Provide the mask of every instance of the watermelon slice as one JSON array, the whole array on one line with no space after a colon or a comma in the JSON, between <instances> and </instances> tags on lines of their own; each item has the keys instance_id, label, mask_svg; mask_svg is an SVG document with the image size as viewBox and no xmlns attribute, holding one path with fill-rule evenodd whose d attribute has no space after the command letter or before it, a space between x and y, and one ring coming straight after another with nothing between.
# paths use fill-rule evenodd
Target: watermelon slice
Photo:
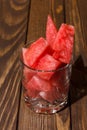
<instances>
[{"instance_id":1,"label":"watermelon slice","mask_svg":"<svg viewBox=\"0 0 87 130\"><path fill-rule=\"evenodd\" d=\"M41 97L39 95L39 91L34 89L31 89L31 88L27 90L27 95L32 98L36 98Z\"/></svg>"},{"instance_id":2,"label":"watermelon slice","mask_svg":"<svg viewBox=\"0 0 87 130\"><path fill-rule=\"evenodd\" d=\"M27 68L29 67L24 66L23 71L23 81L24 79L27 83L35 74L36 76L36 72L34 70Z\"/></svg>"},{"instance_id":3,"label":"watermelon slice","mask_svg":"<svg viewBox=\"0 0 87 130\"><path fill-rule=\"evenodd\" d=\"M65 98L68 93L69 89L69 79L68 74L65 73L67 73L66 70L62 70L64 71L59 71L55 73L53 77L51 78L51 82L50 80L52 87L53 85L53 89L54 87L58 93L59 92L58 94L60 99L61 98ZM66 75L67 75L67 76L66 77Z\"/></svg>"},{"instance_id":4,"label":"watermelon slice","mask_svg":"<svg viewBox=\"0 0 87 130\"><path fill-rule=\"evenodd\" d=\"M28 92L28 95L32 97L35 97L35 94L37 96L40 91L46 91L44 92L51 90L51 86L49 82L40 78L39 76L33 76L31 80L27 83L25 84Z\"/></svg>"},{"instance_id":5,"label":"watermelon slice","mask_svg":"<svg viewBox=\"0 0 87 130\"><path fill-rule=\"evenodd\" d=\"M38 39L38 40L31 44L29 48L25 50L24 48L23 51L23 59L25 64L30 67L34 67L37 61L41 56L47 48L48 46L48 44L45 39L41 37L41 38Z\"/></svg>"},{"instance_id":6,"label":"watermelon slice","mask_svg":"<svg viewBox=\"0 0 87 130\"><path fill-rule=\"evenodd\" d=\"M51 87L51 90L47 91L41 91L39 94L43 99L51 103L52 103L56 100L60 98L60 96L59 89L58 91L55 87Z\"/></svg>"},{"instance_id":7,"label":"watermelon slice","mask_svg":"<svg viewBox=\"0 0 87 130\"><path fill-rule=\"evenodd\" d=\"M39 91L47 91L51 89L51 86L49 82L40 78L39 76L33 76L31 80L30 80L28 84L29 84L30 87L35 89Z\"/></svg>"},{"instance_id":8,"label":"watermelon slice","mask_svg":"<svg viewBox=\"0 0 87 130\"><path fill-rule=\"evenodd\" d=\"M61 62L58 61L54 59L51 55L47 54L40 59L36 68L39 70L43 70L42 71L37 73L41 78L49 80L52 76L54 73L53 71L52 73L52 70L56 70L59 66L60 68Z\"/></svg>"},{"instance_id":9,"label":"watermelon slice","mask_svg":"<svg viewBox=\"0 0 87 130\"><path fill-rule=\"evenodd\" d=\"M65 63L69 63L72 55L73 46L74 38L74 27L70 25L64 24L62 24L58 32L55 40L53 44L53 49L55 50L53 54L53 57L56 59L60 60L60 61Z\"/></svg>"},{"instance_id":10,"label":"watermelon slice","mask_svg":"<svg viewBox=\"0 0 87 130\"><path fill-rule=\"evenodd\" d=\"M46 33L46 39L49 45L52 46L53 43L56 37L57 33L57 29L50 15L49 14L47 20Z\"/></svg>"},{"instance_id":11,"label":"watermelon slice","mask_svg":"<svg viewBox=\"0 0 87 130\"><path fill-rule=\"evenodd\" d=\"M27 89L31 89L29 88L34 89L40 91L46 91L50 90L51 87L49 82L40 78L39 76L33 76L31 80L29 81L27 85Z\"/></svg>"}]
</instances>

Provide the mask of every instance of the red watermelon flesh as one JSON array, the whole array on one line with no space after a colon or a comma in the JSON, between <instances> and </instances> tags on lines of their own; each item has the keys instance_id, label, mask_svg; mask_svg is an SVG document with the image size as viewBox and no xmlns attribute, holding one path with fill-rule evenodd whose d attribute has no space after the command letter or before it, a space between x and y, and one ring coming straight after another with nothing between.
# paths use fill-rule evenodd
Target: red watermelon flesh
<instances>
[{"instance_id":1,"label":"red watermelon flesh","mask_svg":"<svg viewBox=\"0 0 87 130\"><path fill-rule=\"evenodd\" d=\"M52 76L54 73L53 71L52 73L52 70L56 70L59 66L60 68L61 62L58 61L54 59L51 55L47 54L46 55L42 57L38 63L37 67L35 67L39 70L43 70L42 71L37 73L41 78L49 80Z\"/></svg>"},{"instance_id":2,"label":"red watermelon flesh","mask_svg":"<svg viewBox=\"0 0 87 130\"><path fill-rule=\"evenodd\" d=\"M44 91L45 92L51 90L51 86L49 82L40 78L39 76L33 76L31 80L23 85L26 85L24 86L27 90L28 96L33 97L31 98L37 97L40 91Z\"/></svg>"},{"instance_id":3,"label":"red watermelon flesh","mask_svg":"<svg viewBox=\"0 0 87 130\"><path fill-rule=\"evenodd\" d=\"M67 96L69 89L69 79L68 74L65 73L67 73L67 69L62 70L64 71L59 71L55 73L53 77L51 79L51 84L56 90L57 91L60 93L58 94L60 98L63 98ZM67 75L67 76L66 77L66 75Z\"/></svg>"},{"instance_id":4,"label":"red watermelon flesh","mask_svg":"<svg viewBox=\"0 0 87 130\"><path fill-rule=\"evenodd\" d=\"M59 53L60 52L54 51L53 56L56 60L58 60L60 56Z\"/></svg>"},{"instance_id":5,"label":"red watermelon flesh","mask_svg":"<svg viewBox=\"0 0 87 130\"><path fill-rule=\"evenodd\" d=\"M29 88L31 89L27 90L27 95L32 98L36 98L41 96L39 96L39 91L34 89Z\"/></svg>"},{"instance_id":6,"label":"red watermelon flesh","mask_svg":"<svg viewBox=\"0 0 87 130\"><path fill-rule=\"evenodd\" d=\"M57 36L53 44L53 48L55 51L54 50L53 56L55 59L59 59L60 61L65 63L69 63L72 55L73 46L74 38L74 27L70 25L62 24L57 34Z\"/></svg>"},{"instance_id":7,"label":"red watermelon flesh","mask_svg":"<svg viewBox=\"0 0 87 130\"><path fill-rule=\"evenodd\" d=\"M49 82L40 78L39 76L33 76L32 78L28 83L28 87L26 88L31 89L29 88L34 89L40 91L47 91L51 89L51 86Z\"/></svg>"},{"instance_id":8,"label":"red watermelon flesh","mask_svg":"<svg viewBox=\"0 0 87 130\"><path fill-rule=\"evenodd\" d=\"M57 33L57 29L50 15L49 14L47 20L46 33L46 39L49 45L52 46L53 43L56 37Z\"/></svg>"},{"instance_id":9,"label":"red watermelon flesh","mask_svg":"<svg viewBox=\"0 0 87 130\"><path fill-rule=\"evenodd\" d=\"M51 103L53 103L55 100L60 99L60 95L59 90L58 90L54 87L52 87L50 91L45 91L47 92L42 91L38 94L45 100Z\"/></svg>"},{"instance_id":10,"label":"red watermelon flesh","mask_svg":"<svg viewBox=\"0 0 87 130\"><path fill-rule=\"evenodd\" d=\"M29 48L25 51L23 55L25 57L23 58L26 65L32 67L34 67L36 62L37 62L37 61L47 48L48 46L48 44L45 39L41 37L41 38L38 39L38 40L31 44Z\"/></svg>"},{"instance_id":11,"label":"red watermelon flesh","mask_svg":"<svg viewBox=\"0 0 87 130\"><path fill-rule=\"evenodd\" d=\"M36 76L36 72L34 70L27 68L29 67L24 66L23 71L23 78L27 83L35 74Z\"/></svg>"}]
</instances>

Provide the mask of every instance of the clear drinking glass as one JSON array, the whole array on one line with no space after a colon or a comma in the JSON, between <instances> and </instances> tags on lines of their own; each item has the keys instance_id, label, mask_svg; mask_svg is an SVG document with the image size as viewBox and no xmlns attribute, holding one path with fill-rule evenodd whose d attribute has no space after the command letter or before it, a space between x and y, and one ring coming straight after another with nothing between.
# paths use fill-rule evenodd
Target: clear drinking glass
<instances>
[{"instance_id":1,"label":"clear drinking glass","mask_svg":"<svg viewBox=\"0 0 87 130\"><path fill-rule=\"evenodd\" d=\"M72 67L72 63L65 65L62 67L56 70L49 70L47 71L43 70L39 70L31 68L24 64L22 56L21 55L22 71L22 83L24 91L24 99L27 104L31 110L32 108L32 110L37 113L41 113L50 114L55 113L65 107L67 103L68 97L69 88L71 72ZM44 75L49 76L51 73L52 75L52 77L48 80L42 78L40 77ZM28 47L28 46L29 45L25 46Z\"/></svg>"}]
</instances>

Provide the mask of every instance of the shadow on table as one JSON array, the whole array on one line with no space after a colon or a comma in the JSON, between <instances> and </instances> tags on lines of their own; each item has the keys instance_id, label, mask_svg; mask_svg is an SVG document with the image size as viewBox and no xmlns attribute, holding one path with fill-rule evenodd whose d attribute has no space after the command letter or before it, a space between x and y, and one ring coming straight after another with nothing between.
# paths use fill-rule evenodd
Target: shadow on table
<instances>
[{"instance_id":1,"label":"shadow on table","mask_svg":"<svg viewBox=\"0 0 87 130\"><path fill-rule=\"evenodd\" d=\"M84 67L84 65L81 55L74 64L72 70L71 82L70 89L70 95L69 93L70 97L69 100L70 98L70 104L72 104L79 100L83 97L87 95L87 67Z\"/></svg>"}]
</instances>

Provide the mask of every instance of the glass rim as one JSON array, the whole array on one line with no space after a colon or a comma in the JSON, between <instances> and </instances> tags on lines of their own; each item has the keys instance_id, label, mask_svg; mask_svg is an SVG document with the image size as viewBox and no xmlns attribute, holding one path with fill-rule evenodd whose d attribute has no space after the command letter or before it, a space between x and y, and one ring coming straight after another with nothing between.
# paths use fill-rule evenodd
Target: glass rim
<instances>
[{"instance_id":1,"label":"glass rim","mask_svg":"<svg viewBox=\"0 0 87 130\"><path fill-rule=\"evenodd\" d=\"M54 70L42 70L31 67L25 64L21 58L20 59L20 60L22 64L23 65L29 69L33 71L40 72L52 72L61 71L67 68L72 65L72 63L68 64L66 64L63 66Z\"/></svg>"},{"instance_id":2,"label":"glass rim","mask_svg":"<svg viewBox=\"0 0 87 130\"><path fill-rule=\"evenodd\" d=\"M32 43L36 41L34 40L26 42L26 45L25 43L23 47L22 45L20 56L20 61L22 64L23 65L29 69L33 71L42 72L52 72L61 71L67 68L72 65L72 58L70 62L70 63L65 64L65 65L54 70L41 70L43 69L39 70L41 69L37 69L27 65L23 62L22 49L22 48L26 48L32 44ZM21 58L21 56L22 56L22 57Z\"/></svg>"}]
</instances>

